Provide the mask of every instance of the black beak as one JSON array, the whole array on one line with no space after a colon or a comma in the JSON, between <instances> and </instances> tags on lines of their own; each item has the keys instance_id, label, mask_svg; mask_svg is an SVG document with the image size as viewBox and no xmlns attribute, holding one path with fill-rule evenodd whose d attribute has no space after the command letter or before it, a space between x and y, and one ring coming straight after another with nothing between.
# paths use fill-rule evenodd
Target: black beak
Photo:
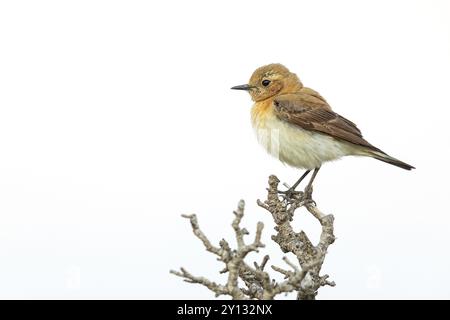
<instances>
[{"instance_id":1,"label":"black beak","mask_svg":"<svg viewBox=\"0 0 450 320\"><path fill-rule=\"evenodd\" d=\"M253 88L255 87L253 86L251 86L247 84L243 84L245 85L240 85L232 87L231 89L238 90L243 90L248 91L252 89Z\"/></svg>"}]
</instances>

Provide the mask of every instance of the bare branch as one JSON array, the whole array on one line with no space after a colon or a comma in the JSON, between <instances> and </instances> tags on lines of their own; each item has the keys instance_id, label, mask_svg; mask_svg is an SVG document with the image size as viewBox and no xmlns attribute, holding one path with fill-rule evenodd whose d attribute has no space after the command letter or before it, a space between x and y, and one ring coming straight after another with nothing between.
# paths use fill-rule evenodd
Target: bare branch
<instances>
[{"instance_id":1,"label":"bare branch","mask_svg":"<svg viewBox=\"0 0 450 320\"><path fill-rule=\"evenodd\" d=\"M193 232L196 236L198 238L202 241L207 251L208 251L220 256L220 249L216 247L213 246L209 240L201 230L199 226L197 218L195 214L190 214L192 215L182 215L183 218L185 218L189 219L192 227Z\"/></svg>"},{"instance_id":2,"label":"bare branch","mask_svg":"<svg viewBox=\"0 0 450 320\"><path fill-rule=\"evenodd\" d=\"M254 264L255 268L262 271L264 270L265 266L270 258L269 255L265 255L261 263L261 265L258 265L255 261Z\"/></svg>"},{"instance_id":3,"label":"bare branch","mask_svg":"<svg viewBox=\"0 0 450 320\"><path fill-rule=\"evenodd\" d=\"M283 258L283 261L287 262L285 263L287 264L292 268L293 268L295 272L299 272L299 270L297 266L291 262L289 260L285 255Z\"/></svg>"},{"instance_id":4,"label":"bare branch","mask_svg":"<svg viewBox=\"0 0 450 320\"><path fill-rule=\"evenodd\" d=\"M269 185L267 199L263 202L258 199L257 204L271 214L274 221L276 234L272 235L272 240L277 243L284 253L293 253L297 259L298 264L290 261L287 257L283 257L284 262L293 270L287 270L271 265L271 269L284 275L284 281L277 283L264 269L269 259L268 255L264 256L260 265L254 262L252 267L245 262L246 256L251 252L256 252L265 246L261 241L264 224L258 221L253 243L246 244L243 236L249 234L248 230L240 226L244 215L245 204L243 200L239 201L237 208L234 212L234 218L231 225L234 231L238 249L232 249L227 241L223 239L219 242L219 246L213 246L200 228L195 214L182 216L190 220L193 232L202 242L206 250L218 256L218 260L226 264L220 273L228 275L226 283L221 285L202 277L194 276L183 268L178 271L169 271L173 274L182 278L189 283L199 283L214 292L216 296L223 295L228 295L235 299L274 299L276 295L297 291L297 299L314 299L319 288L326 285L335 286L334 282L327 280L328 276L319 274L329 246L335 241L333 226L334 219L333 215L325 215L316 207L316 203L310 198L311 194L310 190L287 195L280 199L278 188L279 181L277 177L272 175L269 179ZM295 232L291 224L296 210L302 206L320 222L322 230L319 242L315 247L304 231ZM245 284L244 288L239 287L239 278Z\"/></svg>"},{"instance_id":5,"label":"bare branch","mask_svg":"<svg viewBox=\"0 0 450 320\"><path fill-rule=\"evenodd\" d=\"M286 278L287 278L293 275L293 272L291 271L285 270L279 267L272 265L272 269L278 272L283 274L285 277Z\"/></svg>"},{"instance_id":6,"label":"bare branch","mask_svg":"<svg viewBox=\"0 0 450 320\"><path fill-rule=\"evenodd\" d=\"M227 293L226 289L222 286L210 281L207 279L203 277L198 277L194 276L186 270L184 268L180 268L180 271L178 271L170 270L170 274L171 273L182 278L187 282L192 283L196 283L201 284L209 289L214 292L215 292L216 296L216 297L220 295L227 294Z\"/></svg>"},{"instance_id":7,"label":"bare branch","mask_svg":"<svg viewBox=\"0 0 450 320\"><path fill-rule=\"evenodd\" d=\"M248 233L249 232L245 229L241 229L240 227L240 223L244 214L245 201L241 200L240 200L238 204L238 206L237 210L233 212L235 215L235 217L232 223L232 226L235 232L238 246L238 249L242 248L245 244L244 245L243 235Z\"/></svg>"},{"instance_id":8,"label":"bare branch","mask_svg":"<svg viewBox=\"0 0 450 320\"><path fill-rule=\"evenodd\" d=\"M278 193L278 185L280 181L277 177L273 175L269 177L269 186L267 199L263 202L259 201L256 203L271 213L276 224L275 228L276 234L271 237L280 247L283 252L291 252L296 256L303 272L294 272L300 279L301 285L298 290L298 299L314 299L319 288L324 285L328 285L328 283L324 282L319 274L329 246L335 241L333 225L334 219L333 215L325 215L317 208L315 202L309 198L306 191L298 195L294 194L281 200ZM303 206L320 222L322 229L319 243L315 247L304 231L295 232L291 224L295 211ZM276 271L283 273L279 267ZM292 267L296 265L286 262ZM295 278L295 276L291 276L290 279ZM291 289L285 287L284 290Z\"/></svg>"}]
</instances>

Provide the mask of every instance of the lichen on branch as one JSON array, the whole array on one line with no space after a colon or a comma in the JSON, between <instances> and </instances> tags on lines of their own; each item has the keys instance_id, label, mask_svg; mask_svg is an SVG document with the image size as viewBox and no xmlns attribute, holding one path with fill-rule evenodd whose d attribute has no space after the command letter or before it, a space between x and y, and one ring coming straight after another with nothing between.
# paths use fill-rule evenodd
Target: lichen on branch
<instances>
[{"instance_id":1,"label":"lichen on branch","mask_svg":"<svg viewBox=\"0 0 450 320\"><path fill-rule=\"evenodd\" d=\"M279 181L277 177L273 175L269 177L269 185L267 198L264 202L257 200L258 205L266 210L271 214L274 221L276 234L272 236L272 240L278 244L283 253L291 253L295 255L297 262L292 262L286 257L282 258L287 265L287 269L272 265L271 269L284 275L284 281L276 282L265 269L270 256L265 255L259 264L255 262L251 265L244 260L250 252L257 252L266 245L260 242L264 224L258 221L253 242L245 243L244 236L250 233L240 225L244 216L245 205L243 200L239 201L238 206L234 213L234 218L231 225L234 231L236 240L236 249L232 249L229 243L224 238L220 241L218 246L214 246L200 228L196 214L182 216L190 221L194 235L201 240L206 250L217 256L219 261L224 262L224 269L219 272L227 274L227 281L223 284L218 284L204 277L195 276L182 267L179 271L170 270L171 273L182 278L187 282L201 284L213 292L216 296L227 295L239 300L248 299L268 300L273 299L278 295L291 292L297 292L297 299L315 299L319 288L326 285L335 286L334 282L327 281L328 275L319 275L329 246L335 239L333 226L334 216L323 214L317 207L315 202L303 192L280 196L278 189ZM315 247L304 231L296 233L291 224L293 220L295 211L301 207L305 207L321 224L322 230L319 242ZM240 288L239 278L245 286Z\"/></svg>"}]
</instances>

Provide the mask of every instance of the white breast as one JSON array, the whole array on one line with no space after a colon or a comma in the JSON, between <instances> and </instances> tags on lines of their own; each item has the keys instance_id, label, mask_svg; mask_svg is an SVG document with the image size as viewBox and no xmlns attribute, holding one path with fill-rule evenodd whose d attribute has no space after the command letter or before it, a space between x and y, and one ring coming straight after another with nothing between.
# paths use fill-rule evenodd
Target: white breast
<instances>
[{"instance_id":1,"label":"white breast","mask_svg":"<svg viewBox=\"0 0 450 320\"><path fill-rule=\"evenodd\" d=\"M293 125L281 120L273 114L262 121L259 119L253 119L253 124L258 140L271 155L277 158L284 163L294 167L306 169L313 169L319 167L323 162L335 160L353 153L351 145L346 143L341 142L327 135L316 132L304 130L298 126Z\"/></svg>"}]
</instances>

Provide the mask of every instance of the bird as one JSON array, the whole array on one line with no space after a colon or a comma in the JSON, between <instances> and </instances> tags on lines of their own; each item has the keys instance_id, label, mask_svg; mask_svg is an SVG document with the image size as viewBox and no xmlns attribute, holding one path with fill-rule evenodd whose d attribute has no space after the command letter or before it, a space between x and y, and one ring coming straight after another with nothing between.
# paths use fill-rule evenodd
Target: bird
<instances>
[{"instance_id":1,"label":"bird","mask_svg":"<svg viewBox=\"0 0 450 320\"><path fill-rule=\"evenodd\" d=\"M300 169L306 170L301 176L288 190L278 192L290 196L299 192L294 190L312 170L313 172L304 192L305 196L311 197L313 183L322 165L327 162L339 159L346 156L363 156L373 158L406 170L416 169L414 167L387 154L364 139L361 132L355 123L333 111L327 101L316 91L303 85L298 76L283 65L278 63L273 63L257 68L252 74L247 84L234 86L230 89L247 91L254 103L251 112L251 121L258 140L267 151L289 166Z\"/></svg>"}]
</instances>

